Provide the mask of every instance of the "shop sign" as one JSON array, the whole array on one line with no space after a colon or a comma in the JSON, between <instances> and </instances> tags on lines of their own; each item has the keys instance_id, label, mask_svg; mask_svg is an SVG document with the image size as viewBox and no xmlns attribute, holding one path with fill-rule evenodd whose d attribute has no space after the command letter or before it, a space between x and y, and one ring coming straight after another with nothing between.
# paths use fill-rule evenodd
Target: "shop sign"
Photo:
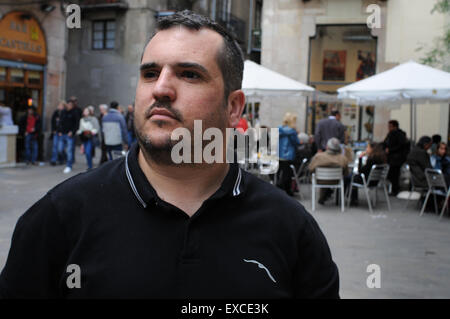
<instances>
[{"instance_id":1,"label":"shop sign","mask_svg":"<svg viewBox=\"0 0 450 319\"><path fill-rule=\"evenodd\" d=\"M37 20L28 13L17 11L6 14L0 21L0 59L5 59L17 61L41 64L47 64L47 49L44 34Z\"/></svg>"}]
</instances>

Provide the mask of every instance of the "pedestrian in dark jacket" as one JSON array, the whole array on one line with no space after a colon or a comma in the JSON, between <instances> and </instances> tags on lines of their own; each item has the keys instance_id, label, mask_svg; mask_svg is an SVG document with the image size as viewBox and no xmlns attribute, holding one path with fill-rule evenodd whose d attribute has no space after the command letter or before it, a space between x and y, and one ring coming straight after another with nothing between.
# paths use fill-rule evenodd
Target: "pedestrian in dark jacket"
<instances>
[{"instance_id":1,"label":"pedestrian in dark jacket","mask_svg":"<svg viewBox=\"0 0 450 319\"><path fill-rule=\"evenodd\" d=\"M57 108L54 112L51 119L52 141L52 155L50 163L53 167L55 164L56 166L57 160L59 164L62 164L63 162L62 154L58 152L59 142L61 138L57 131L61 131L60 127L61 123L62 114L64 110L66 107L66 102L64 101L60 101L60 102L57 107Z\"/></svg>"},{"instance_id":2,"label":"pedestrian in dark jacket","mask_svg":"<svg viewBox=\"0 0 450 319\"><path fill-rule=\"evenodd\" d=\"M341 144L345 144L345 133L346 127L340 122L341 116L340 112L337 110L333 110L328 118L320 120L317 125L314 138L315 142L317 146L318 150L325 151L327 147L327 142L333 137L338 139Z\"/></svg>"},{"instance_id":3,"label":"pedestrian in dark jacket","mask_svg":"<svg viewBox=\"0 0 450 319\"><path fill-rule=\"evenodd\" d=\"M22 117L19 121L20 134L23 135L25 143L25 156L27 164L37 165L38 149L38 141L41 130L41 119L39 115L36 111L36 106L32 106L27 110L27 114Z\"/></svg>"},{"instance_id":4,"label":"pedestrian in dark jacket","mask_svg":"<svg viewBox=\"0 0 450 319\"><path fill-rule=\"evenodd\" d=\"M403 164L406 160L409 149L409 143L406 137L405 132L400 129L398 121L394 120L388 121L388 126L389 132L387 136L384 141L384 148L387 155L387 160L390 167L388 175L388 179L392 185L392 195L396 196L399 191L399 185L400 169Z\"/></svg>"},{"instance_id":5,"label":"pedestrian in dark jacket","mask_svg":"<svg viewBox=\"0 0 450 319\"><path fill-rule=\"evenodd\" d=\"M128 110L125 119L127 127L127 131L128 145L130 145L136 141L136 138L134 128L134 106L135 105L131 104L129 105L128 106Z\"/></svg>"},{"instance_id":6,"label":"pedestrian in dark jacket","mask_svg":"<svg viewBox=\"0 0 450 319\"><path fill-rule=\"evenodd\" d=\"M425 175L425 168L432 168L430 160L430 156L428 155L427 150L431 148L432 143L432 139L428 136L424 136L419 139L416 145L411 151L408 155L407 162L410 167L411 175L413 182L416 187L422 187L427 188L428 186Z\"/></svg>"},{"instance_id":7,"label":"pedestrian in dark jacket","mask_svg":"<svg viewBox=\"0 0 450 319\"><path fill-rule=\"evenodd\" d=\"M66 150L67 154L67 160L66 167L63 172L66 174L71 172L73 163L74 153L74 149L75 135L79 125L79 121L78 112L74 108L73 102L69 101L67 104L67 109L63 110L61 118L60 126L58 130L58 135L61 137L58 148L59 154Z\"/></svg>"}]
</instances>

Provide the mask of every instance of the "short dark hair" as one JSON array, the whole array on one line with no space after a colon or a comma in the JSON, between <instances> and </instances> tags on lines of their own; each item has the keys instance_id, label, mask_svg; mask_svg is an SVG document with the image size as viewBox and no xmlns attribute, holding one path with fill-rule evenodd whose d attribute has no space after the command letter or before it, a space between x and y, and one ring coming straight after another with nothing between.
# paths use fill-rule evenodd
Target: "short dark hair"
<instances>
[{"instance_id":1,"label":"short dark hair","mask_svg":"<svg viewBox=\"0 0 450 319\"><path fill-rule=\"evenodd\" d=\"M396 128L399 128L399 122L396 120L390 120L388 123Z\"/></svg>"},{"instance_id":2,"label":"short dark hair","mask_svg":"<svg viewBox=\"0 0 450 319\"><path fill-rule=\"evenodd\" d=\"M340 114L339 110L335 109L333 109L330 114L332 115L330 116L335 116L339 114Z\"/></svg>"},{"instance_id":3,"label":"short dark hair","mask_svg":"<svg viewBox=\"0 0 450 319\"><path fill-rule=\"evenodd\" d=\"M424 149L426 145L432 142L432 139L428 136L422 136L417 143L417 146L422 149Z\"/></svg>"},{"instance_id":4,"label":"short dark hair","mask_svg":"<svg viewBox=\"0 0 450 319\"><path fill-rule=\"evenodd\" d=\"M207 17L188 10L183 11L177 12L172 15L162 17L158 19L155 33L153 36L159 31L166 30L174 26L180 25L192 30L199 30L202 28L206 28L214 31L220 34L225 42L222 48L218 53L217 58L218 65L222 73L224 84L224 97L227 98L232 91L241 89L243 76L244 64L244 60L242 51L239 45L232 35L224 28L216 22Z\"/></svg>"},{"instance_id":5,"label":"short dark hair","mask_svg":"<svg viewBox=\"0 0 450 319\"><path fill-rule=\"evenodd\" d=\"M110 102L110 108L115 109L117 109L118 105L119 105L117 101L114 101Z\"/></svg>"},{"instance_id":6,"label":"short dark hair","mask_svg":"<svg viewBox=\"0 0 450 319\"><path fill-rule=\"evenodd\" d=\"M432 140L434 144L438 144L442 141L442 137L438 134L436 134L432 136Z\"/></svg>"}]
</instances>

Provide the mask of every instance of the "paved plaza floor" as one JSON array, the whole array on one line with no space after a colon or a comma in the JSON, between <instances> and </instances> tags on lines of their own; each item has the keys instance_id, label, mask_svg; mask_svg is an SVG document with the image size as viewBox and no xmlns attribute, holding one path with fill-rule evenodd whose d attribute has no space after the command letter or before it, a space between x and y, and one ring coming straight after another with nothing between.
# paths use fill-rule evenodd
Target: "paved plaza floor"
<instances>
[{"instance_id":1,"label":"paved plaza floor","mask_svg":"<svg viewBox=\"0 0 450 319\"><path fill-rule=\"evenodd\" d=\"M389 212L381 196L373 215L370 214L364 196L360 196L360 204L357 208L352 207L341 214L340 208L330 201L323 206L317 205L313 215L327 238L334 260L339 267L341 288L340 293L342 298L450 298L450 219L447 215L441 220L434 213L428 213L421 217L416 202L411 202L408 209L404 209L405 201L391 197L392 211ZM71 174L62 174L63 166L30 166L15 168L0 169L0 269L4 267L9 249L13 230L18 218L36 201L40 198L51 188L69 177L84 171L86 167L85 160L77 151L77 161ZM367 267L373 264L380 266L380 288L368 288L367 279L373 272L367 272ZM309 185L303 185L300 202L311 212L311 191ZM98 155L94 162L98 163Z\"/></svg>"}]
</instances>

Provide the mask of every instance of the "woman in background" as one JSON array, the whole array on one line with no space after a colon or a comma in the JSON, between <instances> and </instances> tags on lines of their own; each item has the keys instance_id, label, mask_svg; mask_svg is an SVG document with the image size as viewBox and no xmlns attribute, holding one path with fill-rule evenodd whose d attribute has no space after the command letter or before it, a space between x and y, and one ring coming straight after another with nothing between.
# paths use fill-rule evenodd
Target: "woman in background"
<instances>
[{"instance_id":1,"label":"woman in background","mask_svg":"<svg viewBox=\"0 0 450 319\"><path fill-rule=\"evenodd\" d=\"M88 167L88 170L92 169L92 150L94 146L94 139L99 132L100 128L99 123L95 116L92 116L89 107L88 107L83 110L83 116L80 120L79 128L77 132L83 144Z\"/></svg>"},{"instance_id":2,"label":"woman in background","mask_svg":"<svg viewBox=\"0 0 450 319\"><path fill-rule=\"evenodd\" d=\"M278 187L286 191L287 195L294 196L292 189L292 185L291 181L292 179L293 173L290 167L291 164L294 164L296 153L297 148L300 144L296 129L295 130L297 117L293 114L289 113L286 113L283 120L283 124L279 128L279 172Z\"/></svg>"},{"instance_id":3,"label":"woman in background","mask_svg":"<svg viewBox=\"0 0 450 319\"><path fill-rule=\"evenodd\" d=\"M431 163L434 169L438 169L442 171L443 175L444 175L447 186L449 186L450 184L450 158L448 155L448 151L447 144L442 142L440 142L435 152L431 157Z\"/></svg>"}]
</instances>

